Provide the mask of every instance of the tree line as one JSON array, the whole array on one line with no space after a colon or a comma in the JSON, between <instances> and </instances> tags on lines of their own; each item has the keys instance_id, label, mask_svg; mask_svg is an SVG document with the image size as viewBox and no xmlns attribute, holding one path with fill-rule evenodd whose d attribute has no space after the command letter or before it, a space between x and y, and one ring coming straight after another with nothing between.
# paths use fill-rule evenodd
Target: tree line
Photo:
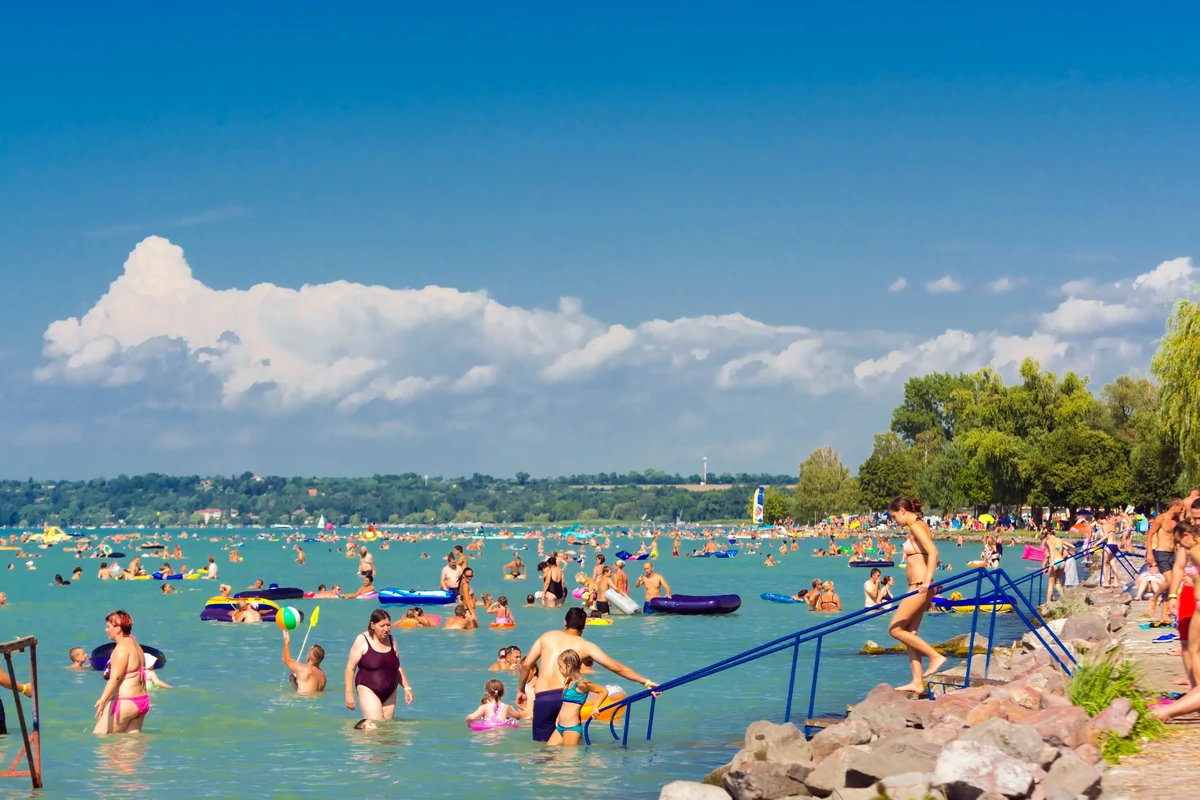
<instances>
[{"instance_id":1,"label":"tree line","mask_svg":"<svg viewBox=\"0 0 1200 800\"><path fill-rule=\"evenodd\" d=\"M511 479L478 474L456 478L423 476L412 473L355 478L317 478L258 476L248 472L235 476L175 476L156 474L76 481L0 481L0 525L25 528L50 524L65 526L136 525L159 526L200 525L205 519L204 511L219 512L213 523L305 525L322 518L333 524L435 524L473 522L488 524L531 524L599 520L674 522L677 515L690 522L744 518L746 499L758 484L792 484L793 476L743 473L709 475L709 484L728 484L730 488L693 492L680 486L700 483L701 475L682 476L649 469L642 472L589 474L537 479L522 471Z\"/></svg>"}]
</instances>

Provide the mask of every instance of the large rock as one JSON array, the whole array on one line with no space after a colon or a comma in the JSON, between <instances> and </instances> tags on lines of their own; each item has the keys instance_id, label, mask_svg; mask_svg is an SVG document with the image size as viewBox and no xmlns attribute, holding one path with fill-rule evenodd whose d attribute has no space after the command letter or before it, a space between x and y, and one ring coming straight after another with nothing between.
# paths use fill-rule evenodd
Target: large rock
<instances>
[{"instance_id":1,"label":"large rock","mask_svg":"<svg viewBox=\"0 0 1200 800\"><path fill-rule=\"evenodd\" d=\"M888 777L909 772L933 772L942 746L929 741L916 731L905 731L873 744L868 753L851 755L846 764L846 785L851 787L870 786Z\"/></svg>"},{"instance_id":2,"label":"large rock","mask_svg":"<svg viewBox=\"0 0 1200 800\"><path fill-rule=\"evenodd\" d=\"M975 741L995 748L1009 756L1045 769L1060 755L1056 748L1046 743L1032 726L1025 724L1015 724L1002 719L991 719L963 732L961 739L965 741Z\"/></svg>"},{"instance_id":3,"label":"large rock","mask_svg":"<svg viewBox=\"0 0 1200 800\"><path fill-rule=\"evenodd\" d=\"M1050 640L1046 633L1047 628L1062 639L1062 632L1066 625L1067 620L1063 619L1050 620L1045 627L1039 631L1045 639ZM1043 647L1036 635L1033 631L1028 631L1022 638L1020 643L1023 648L1029 650L1035 650Z\"/></svg>"},{"instance_id":4,"label":"large rock","mask_svg":"<svg viewBox=\"0 0 1200 800\"><path fill-rule=\"evenodd\" d=\"M870 749L862 745L848 745L837 750L823 759L805 780L805 785L811 794L818 797L828 797L838 790L845 788L863 789L872 786L874 781L868 778L858 777L852 778L847 774L854 762L870 755Z\"/></svg>"},{"instance_id":5,"label":"large rock","mask_svg":"<svg viewBox=\"0 0 1200 800\"><path fill-rule=\"evenodd\" d=\"M1060 640L1083 639L1103 639L1107 636L1108 630L1107 618L1091 612L1086 612L1071 617L1067 619L1059 636Z\"/></svg>"},{"instance_id":6,"label":"large rock","mask_svg":"<svg viewBox=\"0 0 1200 800\"><path fill-rule=\"evenodd\" d=\"M1052 765L1043 783L1048 795L1050 789L1055 787L1067 790L1075 797L1083 796L1095 800L1101 793L1101 773L1096 767L1087 763L1073 752L1064 752Z\"/></svg>"},{"instance_id":7,"label":"large rock","mask_svg":"<svg viewBox=\"0 0 1200 800\"><path fill-rule=\"evenodd\" d=\"M745 769L734 769L725 774L722 781L724 790L736 800L777 800L788 797L803 796L810 794L804 782L811 772L811 767L758 762L747 764Z\"/></svg>"},{"instance_id":8,"label":"large rock","mask_svg":"<svg viewBox=\"0 0 1200 800\"><path fill-rule=\"evenodd\" d=\"M869 692L863 700L852 707L848 716L848 720L861 720L867 723L877 737L885 736L889 733L909 727L924 727L932 710L932 702L919 700L912 700L902 693L885 684L880 684Z\"/></svg>"},{"instance_id":9,"label":"large rock","mask_svg":"<svg viewBox=\"0 0 1200 800\"><path fill-rule=\"evenodd\" d=\"M1087 742L1087 726L1089 719L1085 711L1075 706L1059 706L1041 710L1025 720L1028 724L1032 725L1041 737L1050 744L1074 749Z\"/></svg>"},{"instance_id":10,"label":"large rock","mask_svg":"<svg viewBox=\"0 0 1200 800\"><path fill-rule=\"evenodd\" d=\"M975 741L961 740L952 743L943 749L936 766L933 782L944 790L948 800L977 800L984 792L994 792L1009 798L1023 798L1028 794L1033 784L1033 777L1030 767L1023 762L1009 756L998 749Z\"/></svg>"},{"instance_id":11,"label":"large rock","mask_svg":"<svg viewBox=\"0 0 1200 800\"><path fill-rule=\"evenodd\" d=\"M1121 738L1128 737L1132 731L1137 721L1137 712L1133 709L1130 701L1124 697L1116 697L1106 709L1098 714L1087 723L1089 740L1094 744L1098 743L1100 734L1107 732Z\"/></svg>"},{"instance_id":12,"label":"large rock","mask_svg":"<svg viewBox=\"0 0 1200 800\"><path fill-rule=\"evenodd\" d=\"M932 773L918 772L906 772L884 778L880 783L889 800L925 800L933 795L935 791L932 787Z\"/></svg>"},{"instance_id":13,"label":"large rock","mask_svg":"<svg viewBox=\"0 0 1200 800\"><path fill-rule=\"evenodd\" d=\"M1077 756L1087 763L1093 766L1099 765L1102 759L1102 754L1099 748L1095 745L1089 743L1076 748L1074 751Z\"/></svg>"},{"instance_id":14,"label":"large rock","mask_svg":"<svg viewBox=\"0 0 1200 800\"><path fill-rule=\"evenodd\" d=\"M847 746L863 744L871 741L873 735L869 724L862 720L849 720L826 728L813 737L811 741L812 752L811 756L813 761L819 763L825 758L839 749Z\"/></svg>"},{"instance_id":15,"label":"large rock","mask_svg":"<svg viewBox=\"0 0 1200 800\"><path fill-rule=\"evenodd\" d=\"M664 786L659 795L659 800L730 800L730 795L722 788L704 784L686 781L674 781Z\"/></svg>"},{"instance_id":16,"label":"large rock","mask_svg":"<svg viewBox=\"0 0 1200 800\"><path fill-rule=\"evenodd\" d=\"M736 753L730 763L707 776L704 782L713 785L721 785L724 774L733 769L738 769L749 763L764 761L783 763L808 762L811 758L811 746L803 737L799 729L792 723L777 724L766 721L758 721L750 725L747 729L743 748Z\"/></svg>"}]
</instances>

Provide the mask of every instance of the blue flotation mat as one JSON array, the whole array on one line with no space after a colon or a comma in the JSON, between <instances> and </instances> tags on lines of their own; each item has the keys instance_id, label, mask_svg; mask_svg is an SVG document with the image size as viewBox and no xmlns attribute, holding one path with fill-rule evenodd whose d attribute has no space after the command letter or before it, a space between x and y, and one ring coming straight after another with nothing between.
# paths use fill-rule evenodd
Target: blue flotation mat
<instances>
[{"instance_id":1,"label":"blue flotation mat","mask_svg":"<svg viewBox=\"0 0 1200 800\"><path fill-rule=\"evenodd\" d=\"M675 595L669 598L654 598L646 602L643 607L643 612L647 614L656 613L668 613L684 615L707 615L732 613L740 608L741 600L737 594L705 596Z\"/></svg>"},{"instance_id":2,"label":"blue flotation mat","mask_svg":"<svg viewBox=\"0 0 1200 800\"><path fill-rule=\"evenodd\" d=\"M713 553L712 555L717 558L731 558L736 556L739 551L735 549L727 549L726 551Z\"/></svg>"},{"instance_id":3,"label":"blue flotation mat","mask_svg":"<svg viewBox=\"0 0 1200 800\"><path fill-rule=\"evenodd\" d=\"M446 590L427 590L423 591L411 590L403 590L392 588L382 588L378 594L378 599L381 604L420 605L447 605L457 602L457 593Z\"/></svg>"},{"instance_id":4,"label":"blue flotation mat","mask_svg":"<svg viewBox=\"0 0 1200 800\"><path fill-rule=\"evenodd\" d=\"M173 574L169 576L164 577L161 572L154 572L151 577L155 580L179 580L183 579L183 575L178 573Z\"/></svg>"},{"instance_id":5,"label":"blue flotation mat","mask_svg":"<svg viewBox=\"0 0 1200 800\"><path fill-rule=\"evenodd\" d=\"M773 593L762 593L759 597L763 600L778 603L791 603L793 604L805 602L806 601L798 600L791 596Z\"/></svg>"},{"instance_id":6,"label":"blue flotation mat","mask_svg":"<svg viewBox=\"0 0 1200 800\"><path fill-rule=\"evenodd\" d=\"M304 593L302 589L294 587L281 587L273 583L267 588L244 590L233 595L234 598L241 599L260 598L275 601L281 600L304 599Z\"/></svg>"},{"instance_id":7,"label":"blue flotation mat","mask_svg":"<svg viewBox=\"0 0 1200 800\"><path fill-rule=\"evenodd\" d=\"M615 554L617 559L627 561L639 561L649 559L649 553L635 554L630 553L627 551L619 551Z\"/></svg>"}]
</instances>

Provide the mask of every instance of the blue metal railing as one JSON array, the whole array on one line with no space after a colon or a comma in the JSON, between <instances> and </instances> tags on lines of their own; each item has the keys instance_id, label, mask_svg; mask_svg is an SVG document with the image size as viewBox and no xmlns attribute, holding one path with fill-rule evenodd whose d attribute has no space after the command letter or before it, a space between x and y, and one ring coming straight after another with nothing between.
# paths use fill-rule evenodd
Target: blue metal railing
<instances>
[{"instance_id":1,"label":"blue metal railing","mask_svg":"<svg viewBox=\"0 0 1200 800\"><path fill-rule=\"evenodd\" d=\"M1130 554L1119 552L1114 553L1106 547L1105 542L1095 542L1085 549L1080 549L1067 558L1078 562L1087 556L1099 554L1109 553L1119 563L1132 580L1136 580L1138 570L1132 566ZM1040 605L1044 596L1044 592L1046 576L1044 571L1040 568L1015 580L1015 584L1022 588L1028 601L1035 605Z\"/></svg>"},{"instance_id":2,"label":"blue metal railing","mask_svg":"<svg viewBox=\"0 0 1200 800\"><path fill-rule=\"evenodd\" d=\"M609 723L610 734L627 746L633 704L649 699L646 739L651 739L658 696L670 690L792 648L791 669L784 718L784 722L791 721L800 644L816 641L809 696L808 719L814 712L823 639L827 636L886 614L892 614L900 601L918 593L910 592L888 603L862 609L776 639L659 685L653 691L643 690L605 705L600 711L613 711ZM974 608L969 639L966 672L962 686L969 686L981 605L986 603L983 592L986 581L993 603L984 675L990 667L992 634L995 628L996 603L1011 604L1014 612L1034 634L1063 670L1068 673L1077 662L1074 655L1045 624L1035 605L1022 594L1016 582L1002 569L976 568L938 582L933 589L942 593L974 583L977 602ZM623 733L618 735L615 727L618 710L625 708ZM584 722L584 742L590 744L590 719ZM1054 646L1043 635L1048 635Z\"/></svg>"}]
</instances>

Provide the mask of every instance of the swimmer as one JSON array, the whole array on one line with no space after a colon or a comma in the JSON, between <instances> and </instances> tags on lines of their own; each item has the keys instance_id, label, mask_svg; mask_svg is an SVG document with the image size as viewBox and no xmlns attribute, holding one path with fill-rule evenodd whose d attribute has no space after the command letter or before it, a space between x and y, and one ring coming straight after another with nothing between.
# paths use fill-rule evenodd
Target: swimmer
<instances>
[{"instance_id":1,"label":"swimmer","mask_svg":"<svg viewBox=\"0 0 1200 800\"><path fill-rule=\"evenodd\" d=\"M55 574L55 583L50 585L63 586L70 586L72 582L64 580L61 574Z\"/></svg>"},{"instance_id":2,"label":"swimmer","mask_svg":"<svg viewBox=\"0 0 1200 800\"><path fill-rule=\"evenodd\" d=\"M73 647L69 652L69 657L71 661L70 669L77 670L85 670L91 668L88 659L88 655L84 648L80 647Z\"/></svg>"},{"instance_id":3,"label":"swimmer","mask_svg":"<svg viewBox=\"0 0 1200 800\"><path fill-rule=\"evenodd\" d=\"M557 665L565 684L562 690L561 705L556 721L554 732L546 744L572 746L578 745L582 739L583 729L581 714L583 704L587 702L589 694L594 692L597 696L593 704L593 719L608 697L608 690L604 687L583 679L581 674L582 660L575 650L568 649L559 654Z\"/></svg>"},{"instance_id":4,"label":"swimmer","mask_svg":"<svg viewBox=\"0 0 1200 800\"><path fill-rule=\"evenodd\" d=\"M383 609L375 609L370 616L367 632L356 637L349 654L345 672L345 704L347 709L354 710L360 705L367 720L394 719L398 689L403 688L406 705L413 702L413 691L400 663L395 638L390 634L391 616Z\"/></svg>"},{"instance_id":5,"label":"swimmer","mask_svg":"<svg viewBox=\"0 0 1200 800\"><path fill-rule=\"evenodd\" d=\"M496 601L488 607L486 613L492 614L496 614L495 624L500 625L515 625L515 621L508 607L508 600L506 596L500 596Z\"/></svg>"},{"instance_id":6,"label":"swimmer","mask_svg":"<svg viewBox=\"0 0 1200 800\"><path fill-rule=\"evenodd\" d=\"M772 567L777 565L774 559L772 554L768 554L768 555L764 563L764 565L768 567Z\"/></svg>"},{"instance_id":7,"label":"swimmer","mask_svg":"<svg viewBox=\"0 0 1200 800\"><path fill-rule=\"evenodd\" d=\"M253 624L262 622L262 617L258 610L250 605L246 599L239 598L236 602L236 609L231 615L230 621L236 623L244 623Z\"/></svg>"},{"instance_id":8,"label":"swimmer","mask_svg":"<svg viewBox=\"0 0 1200 800\"><path fill-rule=\"evenodd\" d=\"M227 584L221 584L219 587L219 596L223 598L229 598L231 595L231 586Z\"/></svg>"},{"instance_id":9,"label":"swimmer","mask_svg":"<svg viewBox=\"0 0 1200 800\"><path fill-rule=\"evenodd\" d=\"M218 575L218 567L213 556L210 555L207 560L207 568L206 579L212 580L216 580Z\"/></svg>"},{"instance_id":10,"label":"swimmer","mask_svg":"<svg viewBox=\"0 0 1200 800\"><path fill-rule=\"evenodd\" d=\"M284 629L283 634L283 661L289 672L289 681L296 689L299 694L310 694L324 692L327 684L327 676L320 667L325 655L324 649L320 646L315 644L309 648L305 663L301 663L291 658L290 651L290 633Z\"/></svg>"},{"instance_id":11,"label":"swimmer","mask_svg":"<svg viewBox=\"0 0 1200 800\"><path fill-rule=\"evenodd\" d=\"M515 645L502 648L498 651L497 661L489 667L489 671L512 671L519 670L520 666L522 652L520 647Z\"/></svg>"},{"instance_id":12,"label":"swimmer","mask_svg":"<svg viewBox=\"0 0 1200 800\"><path fill-rule=\"evenodd\" d=\"M372 583L373 577L373 573L367 573L362 576L363 580L363 586L351 594L341 596L342 599L355 599L367 594L375 591Z\"/></svg>"},{"instance_id":13,"label":"swimmer","mask_svg":"<svg viewBox=\"0 0 1200 800\"><path fill-rule=\"evenodd\" d=\"M294 545L294 549L297 554L296 563L299 565L304 565L306 562L306 556L302 548L298 545Z\"/></svg>"},{"instance_id":14,"label":"swimmer","mask_svg":"<svg viewBox=\"0 0 1200 800\"><path fill-rule=\"evenodd\" d=\"M71 578L74 582L82 579L82 567L76 567L73 572Z\"/></svg>"},{"instance_id":15,"label":"swimmer","mask_svg":"<svg viewBox=\"0 0 1200 800\"><path fill-rule=\"evenodd\" d=\"M443 627L444 630L466 630L478 627L477 621L473 620L473 612L469 613L465 605L459 604L454 607L454 616L449 617L446 621Z\"/></svg>"},{"instance_id":16,"label":"swimmer","mask_svg":"<svg viewBox=\"0 0 1200 800\"><path fill-rule=\"evenodd\" d=\"M176 592L173 586L167 583L163 583L161 590L161 594L166 595Z\"/></svg>"},{"instance_id":17,"label":"swimmer","mask_svg":"<svg viewBox=\"0 0 1200 800\"><path fill-rule=\"evenodd\" d=\"M106 616L106 632L115 645L109 660L109 677L100 698L95 704L97 723L94 729L95 734L140 732L151 705L146 683L146 660L144 652L131 635L133 620L125 611L117 610Z\"/></svg>"},{"instance_id":18,"label":"swimmer","mask_svg":"<svg viewBox=\"0 0 1200 800\"><path fill-rule=\"evenodd\" d=\"M526 598L526 602L525 607L531 607L537 604L535 602L536 598L533 594L529 594Z\"/></svg>"},{"instance_id":19,"label":"swimmer","mask_svg":"<svg viewBox=\"0 0 1200 800\"><path fill-rule=\"evenodd\" d=\"M331 589L326 589L325 584L320 584L313 596L318 599L325 598L337 598L341 597L341 586L335 583Z\"/></svg>"},{"instance_id":20,"label":"swimmer","mask_svg":"<svg viewBox=\"0 0 1200 800\"><path fill-rule=\"evenodd\" d=\"M476 711L466 717L465 721L469 723L478 720L501 722L511 719L520 721L521 717L520 712L511 706L502 702L505 691L504 683L496 679L489 679L485 684L485 695Z\"/></svg>"},{"instance_id":21,"label":"swimmer","mask_svg":"<svg viewBox=\"0 0 1200 800\"><path fill-rule=\"evenodd\" d=\"M261 589L265 588L263 579L257 579L253 584L247 588L251 590Z\"/></svg>"}]
</instances>

